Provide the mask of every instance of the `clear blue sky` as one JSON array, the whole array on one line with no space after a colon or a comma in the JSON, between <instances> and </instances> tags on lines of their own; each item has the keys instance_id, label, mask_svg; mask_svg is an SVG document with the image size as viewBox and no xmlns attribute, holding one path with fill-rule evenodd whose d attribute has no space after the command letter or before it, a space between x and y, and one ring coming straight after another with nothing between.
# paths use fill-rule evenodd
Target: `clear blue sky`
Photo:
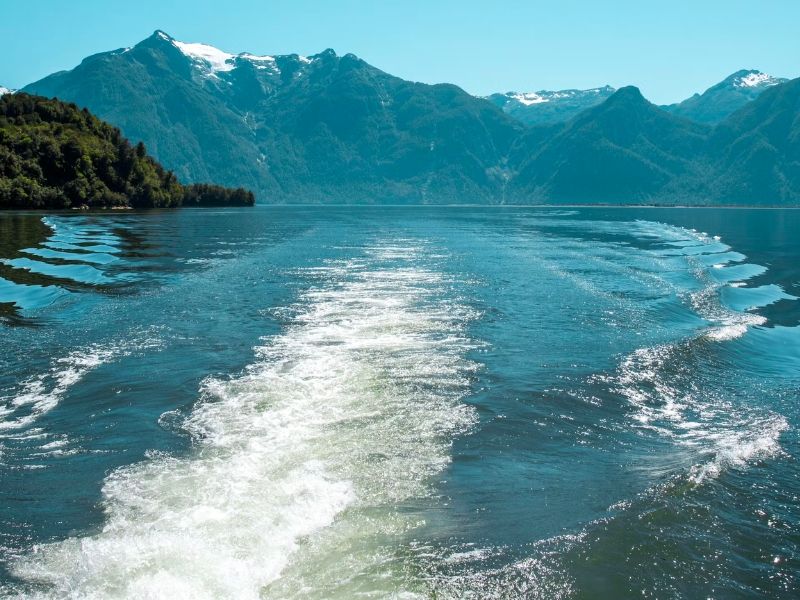
<instances>
[{"instance_id":1,"label":"clear blue sky","mask_svg":"<svg viewBox=\"0 0 800 600\"><path fill-rule=\"evenodd\" d=\"M793 77L800 75L800 0L672 0L667 2L578 0L371 0L260 0L125 0L38 0L30 2L0 0L0 85L17 88L53 72L74 67L86 55L135 44L160 28L182 41L202 41L232 52L313 54L331 46L340 54L352 52L385 71L414 81L455 83L474 94L513 90L521 91L634 84L651 100L660 103L677 101L704 89L740 68L757 68L774 75Z\"/></svg>"}]
</instances>

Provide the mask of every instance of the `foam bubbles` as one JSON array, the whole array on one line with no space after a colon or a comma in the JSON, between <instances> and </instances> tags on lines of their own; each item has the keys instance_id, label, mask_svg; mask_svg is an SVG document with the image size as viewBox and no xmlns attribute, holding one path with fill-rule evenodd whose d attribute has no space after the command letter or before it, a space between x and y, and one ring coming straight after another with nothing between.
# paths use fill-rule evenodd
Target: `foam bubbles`
<instances>
[{"instance_id":1,"label":"foam bubbles","mask_svg":"<svg viewBox=\"0 0 800 600\"><path fill-rule=\"evenodd\" d=\"M746 280L763 273L766 268L742 262L746 257L733 252L715 236L691 231L685 234L697 244L685 247L687 265L702 287L682 294L696 313L708 322L708 326L681 340L638 349L623 359L615 376L609 378L614 388L632 407L631 415L636 426L672 440L696 460L690 470L689 479L698 484L710 477L715 477L728 468L740 468L757 459L780 453L780 435L789 427L785 418L766 409L741 403L724 391L724 386L706 380L703 371L714 358L714 344L731 342L745 335L750 328L766 324L766 318L760 315L735 309L723 304L721 295ZM769 300L776 298L794 299L775 286L754 288ZM726 266L733 261L739 262L736 266Z\"/></svg>"},{"instance_id":2,"label":"foam bubbles","mask_svg":"<svg viewBox=\"0 0 800 600\"><path fill-rule=\"evenodd\" d=\"M107 347L94 346L73 352L62 358L55 360L50 370L30 378L23 382L18 389L0 398L0 432L20 429L31 425L41 416L54 408L69 389L91 371L110 360L119 353L120 349L115 346Z\"/></svg>"},{"instance_id":3,"label":"foam bubbles","mask_svg":"<svg viewBox=\"0 0 800 600\"><path fill-rule=\"evenodd\" d=\"M189 598L352 597L355 582L342 581L342 562L354 573L376 570L385 574L370 578L373 586L387 586L397 538L420 524L396 508L401 504L427 495L431 478L448 464L452 437L470 427L476 416L462 401L476 366L464 356L475 345L463 331L475 314L456 302L442 299L443 274L418 266L415 249L405 244L371 248L365 259L332 262L305 274L319 282L299 297L291 326L256 349L257 360L241 375L229 379L210 378L202 385L201 400L183 425L194 439L194 451L187 458L153 454L149 460L118 470L106 480L103 490L106 523L97 534L40 547L13 566L16 576L46 585L41 597L120 598L182 597Z\"/></svg>"}]
</instances>

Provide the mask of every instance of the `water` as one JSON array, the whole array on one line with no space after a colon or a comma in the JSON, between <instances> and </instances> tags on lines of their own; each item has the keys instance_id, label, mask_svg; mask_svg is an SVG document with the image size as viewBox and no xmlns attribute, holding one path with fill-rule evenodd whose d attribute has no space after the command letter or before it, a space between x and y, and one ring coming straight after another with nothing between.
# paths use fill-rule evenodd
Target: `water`
<instances>
[{"instance_id":1,"label":"water","mask_svg":"<svg viewBox=\"0 0 800 600\"><path fill-rule=\"evenodd\" d=\"M636 209L428 208L268 208L89 215L0 213L0 596L54 598L713 598L796 597L800 580L800 448L797 435L800 389L800 241L800 211Z\"/></svg>"}]
</instances>

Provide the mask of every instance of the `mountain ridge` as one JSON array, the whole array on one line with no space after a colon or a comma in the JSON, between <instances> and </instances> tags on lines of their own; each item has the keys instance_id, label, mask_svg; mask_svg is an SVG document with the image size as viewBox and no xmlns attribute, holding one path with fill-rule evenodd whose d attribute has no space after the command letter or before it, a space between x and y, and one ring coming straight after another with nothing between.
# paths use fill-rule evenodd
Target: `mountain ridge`
<instances>
[{"instance_id":1,"label":"mountain ridge","mask_svg":"<svg viewBox=\"0 0 800 600\"><path fill-rule=\"evenodd\" d=\"M670 190L677 194L674 181L677 177L694 178L696 173L692 158L702 154L707 128L664 112L644 98L637 87L627 86L618 90L605 102L587 110L563 125L521 168L518 184L525 195L560 202L583 202L618 203L622 200L635 203L656 198Z\"/></svg>"},{"instance_id":2,"label":"mountain ridge","mask_svg":"<svg viewBox=\"0 0 800 600\"><path fill-rule=\"evenodd\" d=\"M210 179L225 185L243 185L257 190L267 201L284 202L300 197L309 202L366 201L380 193L400 202L420 202L432 195L456 199L465 194L490 201L504 149L520 128L494 107L449 84L430 85L407 82L378 70L351 54L339 56L329 49L310 58L297 55L275 56L258 70L252 61L225 60L225 69L213 69L181 52L174 39L159 31L128 50L96 55L71 71L46 78L25 88L32 93L66 98L88 107L121 127L131 138L143 140L153 153L188 181ZM307 184L308 173L315 173L314 185ZM455 170L450 167L455 162L466 166ZM458 134L463 140L457 145L452 137ZM439 115L433 120L428 116L431 111Z\"/></svg>"},{"instance_id":3,"label":"mountain ridge","mask_svg":"<svg viewBox=\"0 0 800 600\"><path fill-rule=\"evenodd\" d=\"M743 69L732 74L706 90L678 103L662 106L664 110L702 123L715 124L719 123L745 105L754 100L768 88L785 83L789 79L773 77L755 69Z\"/></svg>"},{"instance_id":4,"label":"mountain ridge","mask_svg":"<svg viewBox=\"0 0 800 600\"><path fill-rule=\"evenodd\" d=\"M534 92L510 92L492 94L484 98L500 108L507 114L528 126L548 125L566 121L583 111L606 100L616 91L613 87L608 85L584 90L570 89L553 91L547 90L541 90Z\"/></svg>"},{"instance_id":5,"label":"mountain ridge","mask_svg":"<svg viewBox=\"0 0 800 600\"><path fill-rule=\"evenodd\" d=\"M131 138L144 140L154 155L188 181L206 180L256 189L261 201L272 203L470 203L485 204L541 202L630 203L676 203L743 202L742 187L734 185L725 146L723 129L736 139L748 139L740 122L728 117L716 125L700 123L648 102L636 87L602 88L609 97L565 120L526 126L490 100L473 97L455 85L414 83L392 76L351 54L340 56L330 49L311 56L234 54L207 45L180 42L159 30L138 45L88 57L74 70L56 73L23 89L45 95L62 97L88 107L120 127ZM768 186L771 196L751 199L756 203L800 202L793 184ZM772 144L776 178L795 178L791 157L778 157L789 146ZM741 71L740 78L751 77L749 90L767 81L752 71ZM767 122L769 106L750 119ZM795 126L784 119L781 126L790 129ZM775 83L770 90L787 84Z\"/></svg>"}]
</instances>

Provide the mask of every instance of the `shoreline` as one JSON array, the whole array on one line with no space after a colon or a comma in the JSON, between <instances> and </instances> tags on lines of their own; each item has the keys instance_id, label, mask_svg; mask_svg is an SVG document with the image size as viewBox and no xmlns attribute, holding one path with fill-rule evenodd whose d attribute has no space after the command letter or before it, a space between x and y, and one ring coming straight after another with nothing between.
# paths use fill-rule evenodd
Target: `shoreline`
<instances>
[{"instance_id":1,"label":"shoreline","mask_svg":"<svg viewBox=\"0 0 800 600\"><path fill-rule=\"evenodd\" d=\"M128 207L120 209L104 208L76 209L0 209L0 214L117 214L137 214L159 212L172 212L184 210L195 211L246 209L281 209L285 208L324 209L334 208L341 209L423 209L430 208L477 209L616 209L623 210L627 209L708 210L800 210L800 205L784 206L771 205L767 206L751 205L670 205L622 204L452 204L305 204L301 203L281 204L256 203L248 206L214 206L200 207L196 206L149 208L136 208Z\"/></svg>"}]
</instances>

